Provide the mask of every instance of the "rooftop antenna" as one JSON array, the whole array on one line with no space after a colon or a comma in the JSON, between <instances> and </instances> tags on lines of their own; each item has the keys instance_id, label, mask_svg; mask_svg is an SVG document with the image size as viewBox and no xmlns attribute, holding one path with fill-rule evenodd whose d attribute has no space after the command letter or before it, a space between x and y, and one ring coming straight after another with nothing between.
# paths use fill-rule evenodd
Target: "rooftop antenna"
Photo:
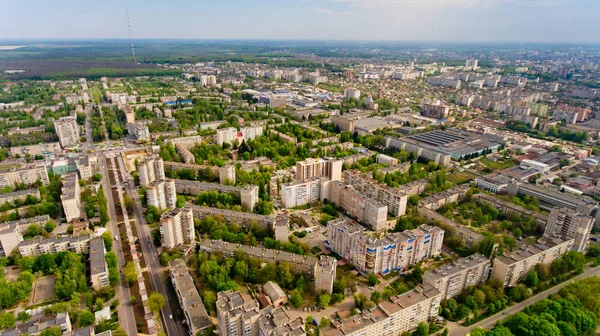
<instances>
[{"instance_id":1,"label":"rooftop antenna","mask_svg":"<svg viewBox=\"0 0 600 336\"><path fill-rule=\"evenodd\" d=\"M127 21L129 30L129 34L131 46L133 58L134 63L136 63L136 60L134 46L132 36L130 20L129 15L128 7L126 5L126 9Z\"/></svg>"}]
</instances>

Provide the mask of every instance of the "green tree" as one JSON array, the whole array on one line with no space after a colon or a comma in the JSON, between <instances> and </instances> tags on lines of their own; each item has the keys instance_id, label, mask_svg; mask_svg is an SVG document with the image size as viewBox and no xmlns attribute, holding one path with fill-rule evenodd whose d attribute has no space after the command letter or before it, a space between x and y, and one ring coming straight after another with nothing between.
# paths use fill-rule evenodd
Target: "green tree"
<instances>
[{"instance_id":1,"label":"green tree","mask_svg":"<svg viewBox=\"0 0 600 336\"><path fill-rule=\"evenodd\" d=\"M290 301L292 305L296 308L300 308L302 306L303 300L301 293L296 289L292 291L290 295Z\"/></svg>"},{"instance_id":2,"label":"green tree","mask_svg":"<svg viewBox=\"0 0 600 336\"><path fill-rule=\"evenodd\" d=\"M212 291L205 291L202 297L204 305L209 311L213 311L215 310L215 306L217 299L215 293Z\"/></svg>"},{"instance_id":3,"label":"green tree","mask_svg":"<svg viewBox=\"0 0 600 336\"><path fill-rule=\"evenodd\" d=\"M0 329L6 329L11 328L15 325L16 321L16 319L13 312L3 312L1 313L0 314Z\"/></svg>"},{"instance_id":4,"label":"green tree","mask_svg":"<svg viewBox=\"0 0 600 336\"><path fill-rule=\"evenodd\" d=\"M413 334L415 336L428 336L429 334L429 327L427 323L421 322L418 326L416 330Z\"/></svg>"},{"instance_id":5,"label":"green tree","mask_svg":"<svg viewBox=\"0 0 600 336\"><path fill-rule=\"evenodd\" d=\"M539 281L537 273L534 271L536 270L532 270L527 273L524 281L525 285L530 288L536 287Z\"/></svg>"},{"instance_id":6,"label":"green tree","mask_svg":"<svg viewBox=\"0 0 600 336\"><path fill-rule=\"evenodd\" d=\"M22 323L24 323L28 321L31 317L31 315L25 311L23 310L24 311L20 311L17 315L17 320Z\"/></svg>"},{"instance_id":7,"label":"green tree","mask_svg":"<svg viewBox=\"0 0 600 336\"><path fill-rule=\"evenodd\" d=\"M125 279L129 284L133 284L138 278L138 271L135 264L132 262L128 262L125 268L124 275L125 273Z\"/></svg>"},{"instance_id":8,"label":"green tree","mask_svg":"<svg viewBox=\"0 0 600 336\"><path fill-rule=\"evenodd\" d=\"M61 327L55 325L49 328L43 330L39 335L40 336L61 336L62 334L62 332Z\"/></svg>"},{"instance_id":9,"label":"green tree","mask_svg":"<svg viewBox=\"0 0 600 336\"><path fill-rule=\"evenodd\" d=\"M102 234L102 238L105 246L106 251L111 251L112 249L113 239L112 234L111 232L107 230Z\"/></svg>"},{"instance_id":10,"label":"green tree","mask_svg":"<svg viewBox=\"0 0 600 336\"><path fill-rule=\"evenodd\" d=\"M164 296L156 292L152 292L148 299L148 306L150 310L153 314L157 314L162 308L165 304L165 300Z\"/></svg>"},{"instance_id":11,"label":"green tree","mask_svg":"<svg viewBox=\"0 0 600 336\"><path fill-rule=\"evenodd\" d=\"M45 231L49 233L53 231L56 227L56 223L52 220L51 219L47 221L46 222L44 226Z\"/></svg>"},{"instance_id":12,"label":"green tree","mask_svg":"<svg viewBox=\"0 0 600 336\"><path fill-rule=\"evenodd\" d=\"M82 327L93 325L95 321L95 315L89 311L88 310L84 310L80 312L79 317L79 325Z\"/></svg>"},{"instance_id":13,"label":"green tree","mask_svg":"<svg viewBox=\"0 0 600 336\"><path fill-rule=\"evenodd\" d=\"M320 295L318 299L318 305L323 309L329 306L329 305L331 301L331 295L327 293L324 293Z\"/></svg>"},{"instance_id":14,"label":"green tree","mask_svg":"<svg viewBox=\"0 0 600 336\"><path fill-rule=\"evenodd\" d=\"M375 286L379 281L376 275L372 273L368 276L367 280L370 286Z\"/></svg>"}]
</instances>

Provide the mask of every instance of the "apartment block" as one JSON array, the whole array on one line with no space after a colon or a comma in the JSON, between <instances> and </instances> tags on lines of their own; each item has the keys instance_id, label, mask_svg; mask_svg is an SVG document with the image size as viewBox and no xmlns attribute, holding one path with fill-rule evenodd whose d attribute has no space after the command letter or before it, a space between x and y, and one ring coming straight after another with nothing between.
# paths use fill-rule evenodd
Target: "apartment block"
<instances>
[{"instance_id":1,"label":"apartment block","mask_svg":"<svg viewBox=\"0 0 600 336\"><path fill-rule=\"evenodd\" d=\"M361 91L355 88L346 88L344 91L344 97L347 99L360 99Z\"/></svg>"},{"instance_id":2,"label":"apartment block","mask_svg":"<svg viewBox=\"0 0 600 336\"><path fill-rule=\"evenodd\" d=\"M258 201L259 199L258 190L258 186L252 185L248 185L244 187L236 187L218 184L195 181L181 180L177 179L175 182L176 193L190 195L197 195L202 192L214 190L223 193L234 193L240 195L242 208L245 209L252 210Z\"/></svg>"},{"instance_id":3,"label":"apartment block","mask_svg":"<svg viewBox=\"0 0 600 336\"><path fill-rule=\"evenodd\" d=\"M49 185L49 179L46 167L42 164L39 165L31 166L18 169L13 169L6 171L0 173L0 187L13 187L17 183L22 183L27 185L31 185L35 183L39 180L43 185Z\"/></svg>"},{"instance_id":4,"label":"apartment block","mask_svg":"<svg viewBox=\"0 0 600 336\"><path fill-rule=\"evenodd\" d=\"M211 320L205 308L201 297L187 268L183 259L177 259L169 261L169 271L172 283L180 305L183 311L189 336L201 335L205 335L212 326Z\"/></svg>"},{"instance_id":5,"label":"apartment block","mask_svg":"<svg viewBox=\"0 0 600 336\"><path fill-rule=\"evenodd\" d=\"M594 221L593 217L585 215L563 207L554 207L551 211L544 232L544 237L559 237L565 240L574 239L572 249L578 252L584 252L586 248L589 239L589 235L592 229Z\"/></svg>"},{"instance_id":6,"label":"apartment block","mask_svg":"<svg viewBox=\"0 0 600 336\"><path fill-rule=\"evenodd\" d=\"M322 186L320 178L314 178L310 180L299 181L282 184L280 193L283 206L287 208L291 208L320 201L322 198L321 188Z\"/></svg>"},{"instance_id":7,"label":"apartment block","mask_svg":"<svg viewBox=\"0 0 600 336\"><path fill-rule=\"evenodd\" d=\"M319 293L323 292L332 293L333 289L333 284L336 278L336 270L337 264L336 259L321 255L319 258L315 266L314 274L315 286L315 292Z\"/></svg>"},{"instance_id":8,"label":"apartment block","mask_svg":"<svg viewBox=\"0 0 600 336\"><path fill-rule=\"evenodd\" d=\"M386 205L373 199L369 198L357 191L352 186L348 186L339 181L333 181L331 184L329 196L328 200L343 208L351 216L369 225L373 230L378 231L383 230L388 228L387 217L388 210Z\"/></svg>"},{"instance_id":9,"label":"apartment block","mask_svg":"<svg viewBox=\"0 0 600 336\"><path fill-rule=\"evenodd\" d=\"M255 214L254 213L237 211L201 206L193 206L192 209L194 213L194 218L198 219L202 219L208 216L212 217L219 216L223 218L226 223L235 223L243 227L247 228L254 224L258 225L263 228L272 230L276 221L276 216L267 216Z\"/></svg>"},{"instance_id":10,"label":"apartment block","mask_svg":"<svg viewBox=\"0 0 600 336\"><path fill-rule=\"evenodd\" d=\"M371 178L368 174L362 174L358 171L352 171L348 170L344 172L344 181L347 185L351 185L358 191L366 196L382 203L387 206L388 213L395 217L404 215L406 212L407 203L409 195L406 190L399 188L392 188Z\"/></svg>"},{"instance_id":11,"label":"apartment block","mask_svg":"<svg viewBox=\"0 0 600 336\"><path fill-rule=\"evenodd\" d=\"M106 252L104 242L102 237L97 237L89 240L90 276L90 281L93 289L98 290L108 285L109 285L109 272L105 257L106 257Z\"/></svg>"},{"instance_id":12,"label":"apartment block","mask_svg":"<svg viewBox=\"0 0 600 336\"><path fill-rule=\"evenodd\" d=\"M93 235L81 235L83 236L71 237L63 237L59 238L55 237L47 238L34 238L20 242L17 247L22 257L23 256L37 256L43 254L53 254L64 251L70 251L76 253L89 253L89 241L94 238Z\"/></svg>"},{"instance_id":13,"label":"apartment block","mask_svg":"<svg viewBox=\"0 0 600 336\"><path fill-rule=\"evenodd\" d=\"M245 127L240 127L240 132L243 138L247 143L247 141L252 140L262 135L263 134L263 130L262 126L249 126Z\"/></svg>"},{"instance_id":14,"label":"apartment block","mask_svg":"<svg viewBox=\"0 0 600 336\"><path fill-rule=\"evenodd\" d=\"M236 180L236 177L235 166L230 164L219 168L218 173L219 171L219 183L221 184L225 184L229 181L230 183L235 184Z\"/></svg>"},{"instance_id":15,"label":"apartment block","mask_svg":"<svg viewBox=\"0 0 600 336\"><path fill-rule=\"evenodd\" d=\"M393 271L401 271L414 264L424 259L437 256L441 253L444 231L439 228L425 225L413 230L409 230L399 233L391 233L379 238L359 225L349 223L342 219L336 219L328 223L328 241L331 249L354 265L359 271L367 273L386 274Z\"/></svg>"},{"instance_id":16,"label":"apartment block","mask_svg":"<svg viewBox=\"0 0 600 336\"><path fill-rule=\"evenodd\" d=\"M438 100L434 102L429 102L423 101L421 108L420 114L423 116L436 119L445 119L449 116L450 112L450 107L441 103L442 102Z\"/></svg>"},{"instance_id":17,"label":"apartment block","mask_svg":"<svg viewBox=\"0 0 600 336\"><path fill-rule=\"evenodd\" d=\"M319 283L318 288L322 290L328 290L335 280L335 270L337 262L334 258L322 256L318 259L314 257L310 256L294 254L282 251L225 242L218 240L211 240L205 239L199 243L199 250L211 253L222 253L224 257L233 257L235 251L241 251L251 258L255 258L268 263L274 263L278 264L284 262L288 263L293 273L305 274L315 279L315 283Z\"/></svg>"},{"instance_id":18,"label":"apartment block","mask_svg":"<svg viewBox=\"0 0 600 336\"><path fill-rule=\"evenodd\" d=\"M81 217L80 209L81 205L80 196L80 188L77 173L74 172L62 175L61 202L62 206L67 222L70 222Z\"/></svg>"},{"instance_id":19,"label":"apartment block","mask_svg":"<svg viewBox=\"0 0 600 336\"><path fill-rule=\"evenodd\" d=\"M23 234L31 224L36 224L43 226L50 218L47 214L42 216L39 216L2 223L0 225L0 257L8 257L23 239Z\"/></svg>"},{"instance_id":20,"label":"apartment block","mask_svg":"<svg viewBox=\"0 0 600 336\"><path fill-rule=\"evenodd\" d=\"M22 203L29 197L33 197L37 199L40 199L39 189L25 189L27 190L22 190L4 194L0 194L0 204L4 204L6 203L13 204L17 201Z\"/></svg>"},{"instance_id":21,"label":"apartment block","mask_svg":"<svg viewBox=\"0 0 600 336\"><path fill-rule=\"evenodd\" d=\"M172 249L183 244L188 245L193 244L195 236L194 225L194 218L192 208L191 206L184 206L186 207L171 210L163 214L160 219L160 229L162 246L168 249Z\"/></svg>"},{"instance_id":22,"label":"apartment block","mask_svg":"<svg viewBox=\"0 0 600 336\"><path fill-rule=\"evenodd\" d=\"M489 278L491 266L491 262L488 258L478 253L472 254L474 255L459 259L449 264L441 266L433 270L424 272L423 282L428 283L440 291L442 300L454 297L458 295L469 286L475 286L484 282Z\"/></svg>"},{"instance_id":23,"label":"apartment block","mask_svg":"<svg viewBox=\"0 0 600 336\"><path fill-rule=\"evenodd\" d=\"M229 290L217 293L217 304L216 302L219 335L224 336L243 336L250 335L273 336L298 336L305 335L304 324L301 317L292 320L285 309L269 306L261 310L257 301L253 299L245 300L241 293Z\"/></svg>"},{"instance_id":24,"label":"apartment block","mask_svg":"<svg viewBox=\"0 0 600 336\"><path fill-rule=\"evenodd\" d=\"M458 202L458 201L463 199L468 189L468 187L464 185L460 185L450 189L440 192L419 200L419 207L424 207L432 210L436 210L447 204Z\"/></svg>"},{"instance_id":25,"label":"apartment block","mask_svg":"<svg viewBox=\"0 0 600 336\"><path fill-rule=\"evenodd\" d=\"M148 206L155 206L160 209L171 209L175 208L176 204L176 187L175 180L171 179L159 179L148 184L146 188L146 197Z\"/></svg>"},{"instance_id":26,"label":"apartment block","mask_svg":"<svg viewBox=\"0 0 600 336\"><path fill-rule=\"evenodd\" d=\"M233 127L228 127L230 128L217 129L216 132L215 138L215 142L218 146L222 146L224 142L225 143L232 143L239 140L237 139L239 138L241 142L241 135L238 135L238 133L237 129Z\"/></svg>"},{"instance_id":27,"label":"apartment block","mask_svg":"<svg viewBox=\"0 0 600 336\"><path fill-rule=\"evenodd\" d=\"M478 60L476 59L471 59L466 61L465 68L469 70L473 70L473 71L477 69L478 65Z\"/></svg>"},{"instance_id":28,"label":"apartment block","mask_svg":"<svg viewBox=\"0 0 600 336\"><path fill-rule=\"evenodd\" d=\"M575 239L563 240L559 238L542 237L537 243L530 245L526 245L512 252L505 252L504 255L496 256L492 270L492 277L503 281L504 287L510 287L514 286L520 281L524 279L526 274L535 267L538 263L549 264L560 257L565 253L571 249Z\"/></svg>"},{"instance_id":29,"label":"apartment block","mask_svg":"<svg viewBox=\"0 0 600 336\"><path fill-rule=\"evenodd\" d=\"M72 147L77 145L80 143L79 130L75 117L69 117L63 117L58 120L54 121L55 130L58 137L60 145L64 148Z\"/></svg>"},{"instance_id":30,"label":"apartment block","mask_svg":"<svg viewBox=\"0 0 600 336\"><path fill-rule=\"evenodd\" d=\"M128 123L127 126L128 133L134 137L137 141L145 141L150 139L150 133L148 127L144 121L137 121L133 123Z\"/></svg>"},{"instance_id":31,"label":"apartment block","mask_svg":"<svg viewBox=\"0 0 600 336\"><path fill-rule=\"evenodd\" d=\"M326 177L334 181L338 181L341 179L343 162L342 160L332 159L327 160L319 158L309 158L296 164L296 181L304 181L316 178Z\"/></svg>"},{"instance_id":32,"label":"apartment block","mask_svg":"<svg viewBox=\"0 0 600 336\"><path fill-rule=\"evenodd\" d=\"M194 155L185 145L179 144L175 144L175 149L180 156L184 163L193 163L197 160L196 159Z\"/></svg>"},{"instance_id":33,"label":"apartment block","mask_svg":"<svg viewBox=\"0 0 600 336\"><path fill-rule=\"evenodd\" d=\"M378 336L399 335L416 329L420 322L427 323L433 319L437 318L441 300L440 292L428 284L423 284L408 292L400 295L393 295L389 300L382 302L374 308L364 310L357 315L334 321L327 327L321 328L320 333L327 336Z\"/></svg>"},{"instance_id":34,"label":"apartment block","mask_svg":"<svg viewBox=\"0 0 600 336\"><path fill-rule=\"evenodd\" d=\"M165 178L163 159L158 156L152 156L143 161L138 163L138 169L137 169L140 182L141 186L148 186L152 182Z\"/></svg>"}]
</instances>

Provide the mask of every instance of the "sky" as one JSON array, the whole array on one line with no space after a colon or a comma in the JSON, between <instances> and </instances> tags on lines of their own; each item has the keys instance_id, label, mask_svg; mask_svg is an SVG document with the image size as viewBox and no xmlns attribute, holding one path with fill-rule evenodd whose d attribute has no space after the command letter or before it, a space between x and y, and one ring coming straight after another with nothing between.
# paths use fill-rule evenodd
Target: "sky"
<instances>
[{"instance_id":1,"label":"sky","mask_svg":"<svg viewBox=\"0 0 600 336\"><path fill-rule=\"evenodd\" d=\"M129 38L125 7L128 5L134 39L150 38L167 39L278 39L408 41L490 42L554 42L593 43L600 42L600 0L172 0L168 1L148 0L101 0L97 1L65 0L0 0L0 40L47 39L68 39Z\"/></svg>"}]
</instances>

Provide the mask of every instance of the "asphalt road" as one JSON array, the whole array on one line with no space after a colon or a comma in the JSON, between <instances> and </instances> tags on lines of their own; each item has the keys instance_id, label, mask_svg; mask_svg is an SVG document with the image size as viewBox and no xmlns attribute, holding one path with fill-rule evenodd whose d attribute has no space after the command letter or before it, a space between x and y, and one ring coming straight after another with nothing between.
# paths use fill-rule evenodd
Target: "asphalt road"
<instances>
[{"instance_id":1,"label":"asphalt road","mask_svg":"<svg viewBox=\"0 0 600 336\"><path fill-rule=\"evenodd\" d=\"M152 237L144 216L139 196L135 187L133 179L126 171L124 162L122 156L118 155L117 158L119 162L119 166L128 182L123 185L124 189L133 201L133 214L135 218L135 224L141 248L151 282L154 290L163 295L166 299L166 303L161 312L166 333L170 336L175 335L184 336L188 334L186 329L182 323L178 323L175 318L176 314L174 313L179 305L179 303L176 298L170 295L166 284L163 278L163 268L160 264L156 248L153 243ZM173 319L169 318L173 315Z\"/></svg>"},{"instance_id":2,"label":"asphalt road","mask_svg":"<svg viewBox=\"0 0 600 336\"><path fill-rule=\"evenodd\" d=\"M120 303L118 310L119 320L120 325L127 335L137 335L137 331L134 312L130 302L130 298L131 294L123 273L120 273L120 282L116 289L116 296ZM107 204L110 220L107 224L107 227L113 235L118 235L119 232L116 221L116 215L114 203L111 190L112 188L109 178L109 173L105 156L99 156L99 163L101 166L101 170L103 177L101 183L107 200ZM121 243L115 241L113 244L113 249L117 256L120 270L124 270L125 260L123 254Z\"/></svg>"},{"instance_id":3,"label":"asphalt road","mask_svg":"<svg viewBox=\"0 0 600 336\"><path fill-rule=\"evenodd\" d=\"M449 336L460 336L467 335L470 330L480 327L487 329L493 328L496 322L503 319L509 315L514 314L520 311L524 308L550 295L558 292L562 288L568 285L574 280L578 280L589 277L596 276L600 276L600 267L589 268L582 274L570 280L558 285L538 294L503 311L487 318L469 327L454 325L449 326Z\"/></svg>"}]
</instances>

